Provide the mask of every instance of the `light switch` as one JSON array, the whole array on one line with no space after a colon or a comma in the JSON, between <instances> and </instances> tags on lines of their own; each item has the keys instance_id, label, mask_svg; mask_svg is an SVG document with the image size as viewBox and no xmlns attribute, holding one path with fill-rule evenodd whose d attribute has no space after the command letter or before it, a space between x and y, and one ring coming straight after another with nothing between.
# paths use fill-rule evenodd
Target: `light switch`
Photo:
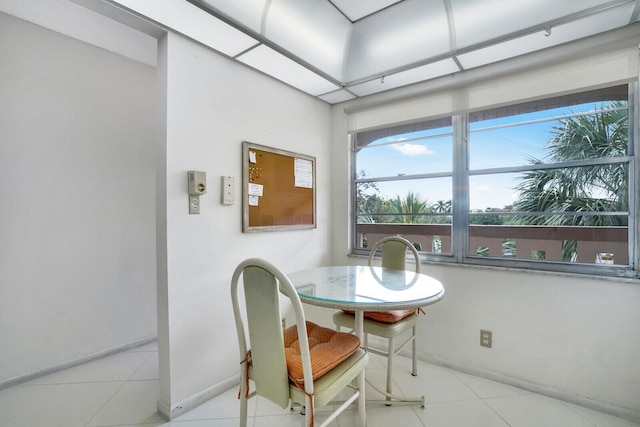
<instances>
[{"instance_id":1,"label":"light switch","mask_svg":"<svg viewBox=\"0 0 640 427\"><path fill-rule=\"evenodd\" d=\"M227 205L232 205L235 201L235 178L230 176L222 176L222 204Z\"/></svg>"}]
</instances>

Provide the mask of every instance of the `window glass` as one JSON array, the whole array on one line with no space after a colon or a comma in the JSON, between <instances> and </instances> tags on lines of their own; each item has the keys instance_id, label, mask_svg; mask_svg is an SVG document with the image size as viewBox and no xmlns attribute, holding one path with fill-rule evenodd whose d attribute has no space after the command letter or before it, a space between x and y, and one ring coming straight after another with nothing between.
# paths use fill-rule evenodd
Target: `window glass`
<instances>
[{"instance_id":1,"label":"window glass","mask_svg":"<svg viewBox=\"0 0 640 427\"><path fill-rule=\"evenodd\" d=\"M354 166L355 224L354 249L365 251L369 244L389 235L404 235L429 257L445 261L563 271L585 272L637 277L637 271L630 270L630 256L637 257L635 248L630 247L629 226L634 200L629 188L634 179L630 165L635 159L629 138L629 87L623 85L418 123L375 130L356 135ZM455 123L469 123L468 127L451 125Z\"/></svg>"},{"instance_id":2,"label":"window glass","mask_svg":"<svg viewBox=\"0 0 640 427\"><path fill-rule=\"evenodd\" d=\"M627 102L622 100L597 104L587 103L480 121L471 123L469 151L470 170L525 165L538 162L546 163L605 157L625 156L627 149Z\"/></svg>"},{"instance_id":3,"label":"window glass","mask_svg":"<svg viewBox=\"0 0 640 427\"><path fill-rule=\"evenodd\" d=\"M367 177L384 177L405 176L428 173L451 171L452 167L452 146L451 129L439 129L435 130L423 131L414 134L393 136L384 138L374 141L365 147L361 147L357 153L358 172Z\"/></svg>"},{"instance_id":4,"label":"window glass","mask_svg":"<svg viewBox=\"0 0 640 427\"><path fill-rule=\"evenodd\" d=\"M469 181L470 216L469 243L469 256L500 257L554 261L599 263L596 254L609 253L616 263L628 264L628 237L610 242L611 229L606 227L628 227L628 165L624 162L611 164L606 159L626 156L628 149L628 109L626 100L615 100L597 105L582 104L499 118L471 124L469 148L471 169L498 168L498 173L471 175ZM532 168L523 172L505 173L513 166ZM575 162L587 160L587 166L574 166ZM480 229L491 227L492 237ZM557 169L546 165L561 164Z\"/></svg>"},{"instance_id":5,"label":"window glass","mask_svg":"<svg viewBox=\"0 0 640 427\"><path fill-rule=\"evenodd\" d=\"M522 177L522 173L500 173L502 174L475 175L469 176L469 202L470 212L480 212L490 210L511 210L514 202L518 199L516 188Z\"/></svg>"},{"instance_id":6,"label":"window glass","mask_svg":"<svg viewBox=\"0 0 640 427\"><path fill-rule=\"evenodd\" d=\"M432 123L415 132L387 136L371 141L357 149L355 155L356 178L355 182L356 220L355 248L362 249L389 235L401 235L411 241L418 250L425 252L451 253L452 150L452 137L450 121L439 121L445 126L436 126Z\"/></svg>"}]
</instances>

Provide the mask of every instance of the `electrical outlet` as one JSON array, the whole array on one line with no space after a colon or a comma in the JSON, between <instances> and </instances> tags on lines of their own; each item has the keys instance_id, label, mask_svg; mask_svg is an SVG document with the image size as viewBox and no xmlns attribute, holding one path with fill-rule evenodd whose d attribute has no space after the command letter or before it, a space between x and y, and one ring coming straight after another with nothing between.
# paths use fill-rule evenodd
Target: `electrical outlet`
<instances>
[{"instance_id":1,"label":"electrical outlet","mask_svg":"<svg viewBox=\"0 0 640 427\"><path fill-rule=\"evenodd\" d=\"M189 198L189 214L200 214L200 196L196 196L190 195Z\"/></svg>"},{"instance_id":2,"label":"electrical outlet","mask_svg":"<svg viewBox=\"0 0 640 427\"><path fill-rule=\"evenodd\" d=\"M481 346L491 348L492 346L492 332L487 330L481 330L480 333L480 344Z\"/></svg>"}]
</instances>

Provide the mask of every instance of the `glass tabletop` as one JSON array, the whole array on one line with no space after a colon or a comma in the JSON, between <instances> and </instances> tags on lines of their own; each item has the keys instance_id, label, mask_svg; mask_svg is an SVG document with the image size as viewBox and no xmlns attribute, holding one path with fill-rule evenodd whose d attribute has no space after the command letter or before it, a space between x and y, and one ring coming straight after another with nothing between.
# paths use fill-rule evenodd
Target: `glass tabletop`
<instances>
[{"instance_id":1,"label":"glass tabletop","mask_svg":"<svg viewBox=\"0 0 640 427\"><path fill-rule=\"evenodd\" d=\"M439 301L444 295L444 288L438 280L427 275L401 270L395 270L378 267L360 266L333 266L313 268L292 273L287 275L296 289L302 301L310 304L332 308L375 311L382 311L422 307Z\"/></svg>"}]
</instances>

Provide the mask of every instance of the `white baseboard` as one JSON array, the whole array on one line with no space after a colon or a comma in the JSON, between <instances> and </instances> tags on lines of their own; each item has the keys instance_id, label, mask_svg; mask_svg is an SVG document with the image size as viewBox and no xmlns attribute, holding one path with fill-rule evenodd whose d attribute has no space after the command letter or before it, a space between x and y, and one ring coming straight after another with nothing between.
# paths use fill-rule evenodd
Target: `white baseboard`
<instances>
[{"instance_id":1,"label":"white baseboard","mask_svg":"<svg viewBox=\"0 0 640 427\"><path fill-rule=\"evenodd\" d=\"M638 423L640 422L640 408L630 408L624 407L607 402L595 400L588 397L568 392L555 389L548 386L520 378L513 377L499 372L486 370L466 365L431 354L418 352L418 359L422 361L479 377L498 382L525 390L531 392L543 395L574 404ZM387 345L387 340L371 335L369 337L369 344L375 347L384 349ZM411 346L403 348L400 354L406 357L411 357Z\"/></svg>"},{"instance_id":2,"label":"white baseboard","mask_svg":"<svg viewBox=\"0 0 640 427\"><path fill-rule=\"evenodd\" d=\"M239 385L240 375L238 374L226 380L204 390L179 402L172 405L158 400L158 412L170 421L193 409L214 397L234 387Z\"/></svg>"},{"instance_id":3,"label":"white baseboard","mask_svg":"<svg viewBox=\"0 0 640 427\"><path fill-rule=\"evenodd\" d=\"M640 410L619 406L608 402L600 401L584 396L568 392L555 389L548 386L523 379L514 377L501 373L473 367L443 358L431 354L419 353L418 358L423 361L436 365L446 367L454 370L522 389L531 392L543 395L591 409L617 417L635 422L640 422ZM411 357L409 352L405 356Z\"/></svg>"},{"instance_id":4,"label":"white baseboard","mask_svg":"<svg viewBox=\"0 0 640 427\"><path fill-rule=\"evenodd\" d=\"M103 358L107 356L131 349L157 341L157 336L153 336L131 342L127 344L98 352L75 359L59 364L34 372L17 376L0 381L0 389L8 387L32 380L39 377L60 371L92 361Z\"/></svg>"}]
</instances>

